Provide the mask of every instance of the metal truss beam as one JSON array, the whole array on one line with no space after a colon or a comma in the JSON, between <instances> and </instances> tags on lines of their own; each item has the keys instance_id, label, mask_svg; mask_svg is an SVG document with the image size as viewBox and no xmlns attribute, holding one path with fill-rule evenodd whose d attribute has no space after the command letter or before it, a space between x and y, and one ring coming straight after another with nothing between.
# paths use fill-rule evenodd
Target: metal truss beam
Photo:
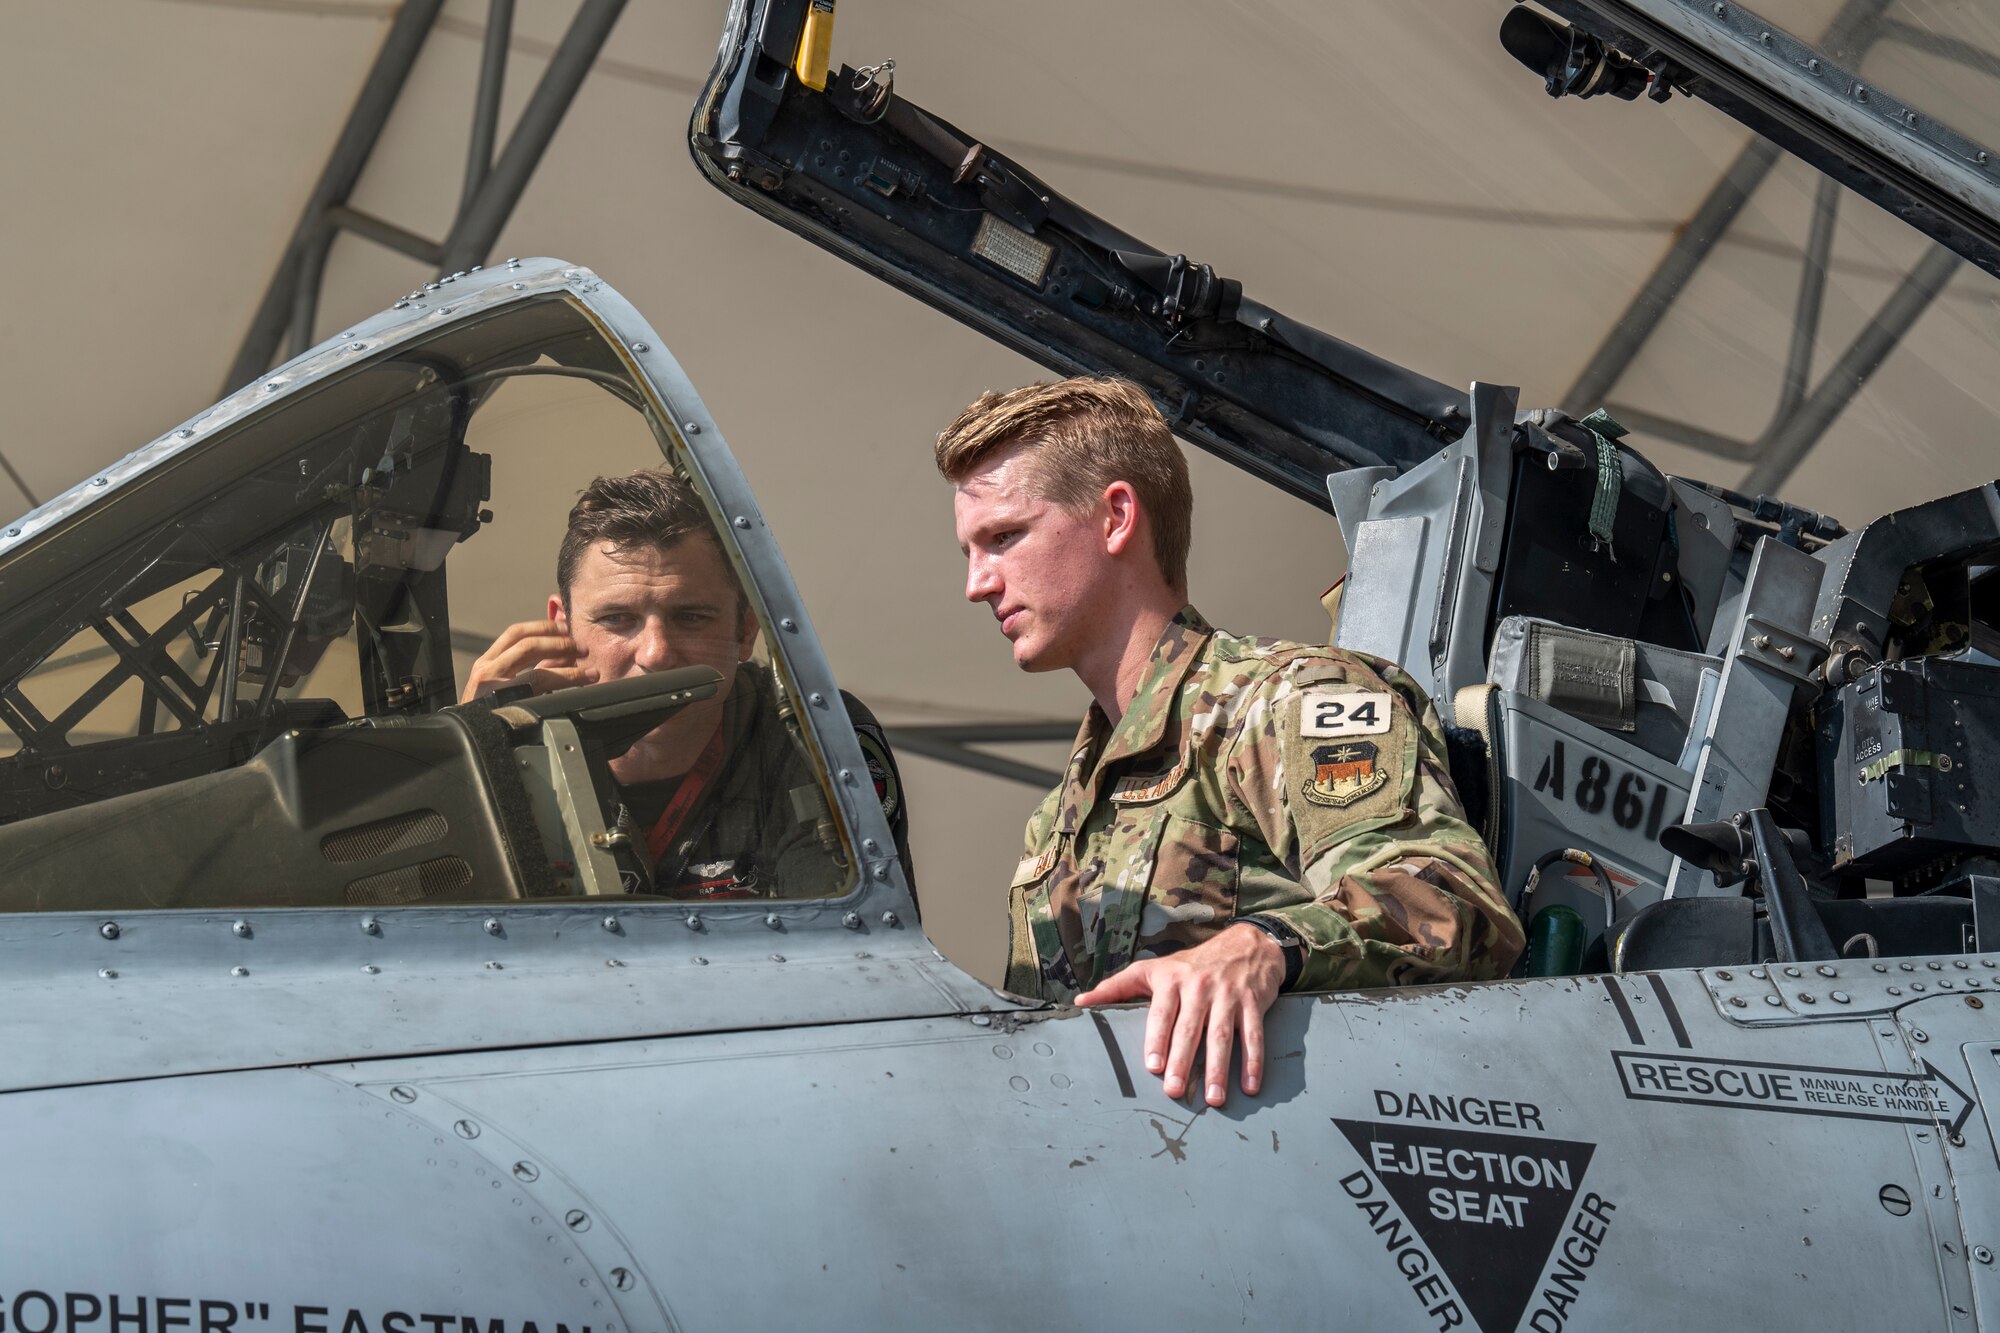
<instances>
[{"instance_id":1,"label":"metal truss beam","mask_svg":"<svg viewBox=\"0 0 2000 1333\"><path fill-rule=\"evenodd\" d=\"M1063 721L995 723L925 724L885 728L890 744L897 750L1046 790L1061 784L1063 773L1019 762L971 748L979 744L1012 744L1045 742L1070 742L1076 735L1076 723Z\"/></svg>"},{"instance_id":2,"label":"metal truss beam","mask_svg":"<svg viewBox=\"0 0 2000 1333\"><path fill-rule=\"evenodd\" d=\"M1624 425L1732 461L1754 464L1739 489L1753 495L1774 493L1863 388L1965 261L1950 249L1935 244L1904 278L1809 395L1805 391L1825 269L1815 270L1809 247L1780 401L1767 427L1755 441L1743 441L1627 404L1612 402L1606 408Z\"/></svg>"},{"instance_id":3,"label":"metal truss beam","mask_svg":"<svg viewBox=\"0 0 2000 1333\"><path fill-rule=\"evenodd\" d=\"M625 5L625 0L583 0L496 161L494 154L514 9L513 0L491 0L469 138L467 168L454 220L441 242L351 207L353 194L443 6L443 0L403 0L224 380L224 395L266 372L286 344L292 356L312 345L327 258L336 237L346 231L449 273L484 263Z\"/></svg>"},{"instance_id":4,"label":"metal truss beam","mask_svg":"<svg viewBox=\"0 0 2000 1333\"><path fill-rule=\"evenodd\" d=\"M893 749L1047 791L1062 782L1063 773L984 752L975 746L1044 743L1068 743L1075 738L1077 727L1073 721L918 724L884 727ZM486 652L495 636L477 630L453 629L449 638L454 651L476 657Z\"/></svg>"},{"instance_id":5,"label":"metal truss beam","mask_svg":"<svg viewBox=\"0 0 2000 1333\"><path fill-rule=\"evenodd\" d=\"M1780 487L1940 293L1958 268L1958 257L1941 246L1934 247L1909 273L1814 389L1809 387L1842 186L1830 177L1820 179L1805 244L1791 333L1772 420L1754 441L1741 440L1611 399L1612 391L1780 159L1783 150L1766 138L1753 137L1705 198L1563 398L1565 409L1579 415L1602 403L1628 426L1727 460L1755 464L1742 489L1756 494ZM1822 38L1822 47L1856 63L1879 41L1899 42L1992 73L2000 73L2000 59L1884 17L1893 0L1849 0Z\"/></svg>"},{"instance_id":6,"label":"metal truss beam","mask_svg":"<svg viewBox=\"0 0 2000 1333\"><path fill-rule=\"evenodd\" d=\"M1783 151L1765 139L1753 137L1710 191L1613 326L1563 399L1564 410L1579 418L1603 403L1689 284L1748 199L1764 181Z\"/></svg>"},{"instance_id":7,"label":"metal truss beam","mask_svg":"<svg viewBox=\"0 0 2000 1333\"><path fill-rule=\"evenodd\" d=\"M439 268L446 273L484 263L622 10L626 0L583 0L567 32L548 62L503 151L477 189L465 200L443 243Z\"/></svg>"},{"instance_id":8,"label":"metal truss beam","mask_svg":"<svg viewBox=\"0 0 2000 1333\"><path fill-rule=\"evenodd\" d=\"M354 189L443 4L443 0L406 0L397 14L282 257L222 386L225 395L268 369L291 319L302 265L320 235L328 208L344 203Z\"/></svg>"},{"instance_id":9,"label":"metal truss beam","mask_svg":"<svg viewBox=\"0 0 2000 1333\"><path fill-rule=\"evenodd\" d=\"M1779 404L1773 414L1773 428L1803 402L1809 383L1813 350L1816 344L1833 243L1837 227L1841 185L1824 175L1818 182L1807 241L1802 257L1799 290L1794 313L1793 328L1781 385Z\"/></svg>"},{"instance_id":10,"label":"metal truss beam","mask_svg":"<svg viewBox=\"0 0 2000 1333\"><path fill-rule=\"evenodd\" d=\"M2000 79L2000 55L1944 33L1934 32L1904 21L1889 19L1882 24L1882 37L1908 47L1952 61L1992 78Z\"/></svg>"},{"instance_id":11,"label":"metal truss beam","mask_svg":"<svg viewBox=\"0 0 2000 1333\"><path fill-rule=\"evenodd\" d=\"M1753 494L1775 491L1859 392L1965 261L1945 246L1934 244L1887 300L1811 394L1796 409L1775 422L1755 451L1757 460L1742 488Z\"/></svg>"},{"instance_id":12,"label":"metal truss beam","mask_svg":"<svg viewBox=\"0 0 2000 1333\"><path fill-rule=\"evenodd\" d=\"M1763 183L1783 153L1771 140L1755 134L1700 204L1563 399L1564 409L1579 416L1602 404L1750 198ZM1878 37L1882 16L1895 0L1849 0L1829 26L1822 45L1858 62Z\"/></svg>"}]
</instances>

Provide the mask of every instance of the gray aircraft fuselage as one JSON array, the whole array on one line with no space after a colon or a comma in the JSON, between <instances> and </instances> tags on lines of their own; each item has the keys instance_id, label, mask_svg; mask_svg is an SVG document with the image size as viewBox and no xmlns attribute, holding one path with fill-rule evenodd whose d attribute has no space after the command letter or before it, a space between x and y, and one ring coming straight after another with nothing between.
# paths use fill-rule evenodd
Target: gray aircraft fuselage
<instances>
[{"instance_id":1,"label":"gray aircraft fuselage","mask_svg":"<svg viewBox=\"0 0 2000 1333\"><path fill-rule=\"evenodd\" d=\"M0 1315L10 1333L603 1333L749 1327L1296 1326L1515 1329L1791 1326L1809 1292L1817 1328L1960 1327L1991 1306L2000 1167L1984 1105L2000 1069L1996 958L1974 955L1581 977L1284 999L1271 1014L1267 1089L1215 1111L1168 1100L1140 1063L1143 1012L1034 1009L975 982L924 941L878 808L848 785L840 814L864 852L859 882L840 899L679 905L615 900L360 908L43 911L0 916L8 1215L0 1257ZM802 690L832 689L793 591L714 425L651 331L589 271L537 260L476 275L358 328L353 339L211 413L220 422L440 326L538 299L578 302L630 349L713 484L772 613L799 625L787 649ZM200 444L201 422L113 474L113 493ZM862 771L851 734L813 718L835 773ZM64 510L96 504L87 486L24 528L59 535Z\"/></svg>"},{"instance_id":2,"label":"gray aircraft fuselage","mask_svg":"<svg viewBox=\"0 0 2000 1333\"><path fill-rule=\"evenodd\" d=\"M1627 449L1603 554L1578 528L1618 449L1490 384L1462 394L1262 307L1205 266L1149 249L873 81L795 82L806 4L742 0L691 126L696 162L729 195L1046 364L1139 378L1188 439L1337 514L1354 557L1336 641L1398 659L1481 733L1491 830L1510 894L1580 911L1601 954L1569 976L1280 999L1268 1016L1265 1090L1215 1109L1167 1099L1142 1064L1143 1010L1039 1007L981 984L931 948L864 754L796 587L721 432L653 328L589 269L538 259L451 275L270 373L9 526L0 537L0 721L21 744L0 760L0 1333L647 1333L754 1328L1844 1329L1999 1327L2000 898L1981 743L1996 720L1991 662L1922 652L1901 575L1920 565L1969 608L2000 547L2000 493L1988 485L1848 533L1819 515L1661 475ZM605 738L637 709L685 709L723 677L678 677L642 700L596 692L457 707L442 568L492 519L465 423L506 376L592 379L646 418L665 456L695 483L770 641L773 693L812 774L791 807L839 873L820 894L679 901L631 893L606 800ZM1790 80L1746 10L1667 0L1557 0L1603 47L1659 30L1653 81L1724 98L1756 128ZM1882 116L1848 107L1799 149L1860 177L1890 150L1915 164L1877 192L1990 268L1991 201ZM20 689L65 643L96 633L110 673L57 706ZM285 695L350 630L360 639L360 714ZM146 695L135 737L87 743L81 722L124 685ZM1191 373L1204 338L1233 355L1229 383ZM1776 793L1807 751L1823 786ZM1883 904L1863 880L1931 877ZM1578 624L1545 614L1575 587ZM1544 661L1588 688L1548 689Z\"/></svg>"}]
</instances>

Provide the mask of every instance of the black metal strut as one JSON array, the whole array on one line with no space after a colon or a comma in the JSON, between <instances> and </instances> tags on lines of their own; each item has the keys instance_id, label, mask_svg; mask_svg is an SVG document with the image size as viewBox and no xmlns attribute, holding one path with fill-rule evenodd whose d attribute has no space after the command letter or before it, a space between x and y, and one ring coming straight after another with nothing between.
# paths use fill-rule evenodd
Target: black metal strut
<instances>
[{"instance_id":1,"label":"black metal strut","mask_svg":"<svg viewBox=\"0 0 2000 1333\"><path fill-rule=\"evenodd\" d=\"M804 7L785 0L752 0L739 9L693 115L689 143L702 172L731 198L1059 373L1118 373L1145 386L1183 437L1324 510L1326 475L1360 465L1411 468L1463 433L1469 418L1466 395L1246 299L1239 285L1183 255L1166 253L1122 232L940 117L897 97L886 69L839 69L821 94L799 82L791 67Z\"/></svg>"}]
</instances>

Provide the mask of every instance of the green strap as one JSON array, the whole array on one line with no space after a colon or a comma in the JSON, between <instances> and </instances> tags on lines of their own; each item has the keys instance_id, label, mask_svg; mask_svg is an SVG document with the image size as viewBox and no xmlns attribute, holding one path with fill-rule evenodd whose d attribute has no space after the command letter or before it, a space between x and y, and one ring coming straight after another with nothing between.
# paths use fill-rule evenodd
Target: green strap
<instances>
[{"instance_id":1,"label":"green strap","mask_svg":"<svg viewBox=\"0 0 2000 1333\"><path fill-rule=\"evenodd\" d=\"M1590 432L1597 444L1597 479L1588 519L1589 532L1594 541L1607 548L1611 545L1618 504L1622 489L1622 461L1613 441L1627 435L1628 431L1600 407L1577 423Z\"/></svg>"},{"instance_id":2,"label":"green strap","mask_svg":"<svg viewBox=\"0 0 2000 1333\"><path fill-rule=\"evenodd\" d=\"M1938 761L1940 756L1933 752L1910 749L1899 749L1882 756L1861 768L1861 781L1866 782L1881 780L1889 771L1909 767L1950 768L1949 757L1941 766Z\"/></svg>"},{"instance_id":3,"label":"green strap","mask_svg":"<svg viewBox=\"0 0 2000 1333\"><path fill-rule=\"evenodd\" d=\"M1004 987L1012 993L1039 998L1043 993L1042 972L1037 951L1038 943L1031 921L1028 898L1033 886L1015 888L1010 892L1009 915L1010 920L1008 964L1004 979Z\"/></svg>"}]
</instances>

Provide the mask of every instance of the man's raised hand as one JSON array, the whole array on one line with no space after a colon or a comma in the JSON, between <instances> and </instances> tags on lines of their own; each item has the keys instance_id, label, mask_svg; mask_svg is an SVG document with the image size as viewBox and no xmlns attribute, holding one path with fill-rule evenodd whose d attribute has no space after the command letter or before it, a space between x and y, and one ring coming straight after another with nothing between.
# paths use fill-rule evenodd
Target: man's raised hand
<instances>
[{"instance_id":1,"label":"man's raised hand","mask_svg":"<svg viewBox=\"0 0 2000 1333\"><path fill-rule=\"evenodd\" d=\"M583 661L562 623L552 620L516 623L507 627L472 665L460 697L462 704L503 687L519 683L529 683L536 694L597 681L596 671Z\"/></svg>"}]
</instances>

